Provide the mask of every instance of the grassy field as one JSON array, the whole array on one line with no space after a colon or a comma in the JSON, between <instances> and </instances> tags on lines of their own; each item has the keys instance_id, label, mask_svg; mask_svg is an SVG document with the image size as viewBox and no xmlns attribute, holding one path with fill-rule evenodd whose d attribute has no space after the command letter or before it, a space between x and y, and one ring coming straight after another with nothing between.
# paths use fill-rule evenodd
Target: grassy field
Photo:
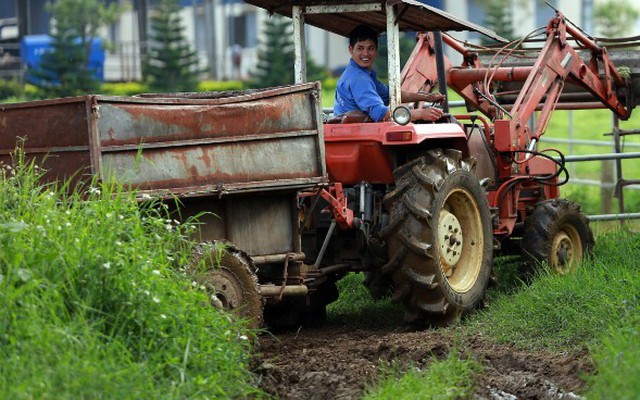
<instances>
[{"instance_id":1,"label":"grassy field","mask_svg":"<svg viewBox=\"0 0 640 400\"><path fill-rule=\"evenodd\" d=\"M640 235L620 231L600 236L597 240L594 259L583 263L575 274L564 276L552 275L541 269L531 283L526 285L515 275L514 260L498 260L495 264L500 283L488 292L488 305L484 310L473 315L455 330L461 335L482 335L500 343L508 343L523 349L534 350L550 349L558 352L587 350L596 363L597 371L587 378L589 386L584 394L588 399L636 399L640 391L640 381L628 377L640 376L640 267L635 259L640 250ZM356 315L366 315L370 321L383 321L391 326L400 324L401 307L386 300L378 301L370 300L365 290L357 287L363 279L361 275L351 274L339 282L341 296L338 302L329 306L329 320L341 324L361 324ZM428 372L409 371L407 375L387 374L394 377L382 380L379 387L369 388L369 395L377 399L397 399L397 393L411 393L416 398L431 398L433 382L432 370L440 371L437 376L447 377L443 382L460 373L472 374L478 368L466 360L461 360L454 355L443 361L434 361ZM440 393L456 393L459 383L450 382ZM464 396L453 395L445 399L466 398Z\"/></svg>"},{"instance_id":2,"label":"grassy field","mask_svg":"<svg viewBox=\"0 0 640 400\"><path fill-rule=\"evenodd\" d=\"M253 376L247 372L252 338L242 325L209 306L207 295L192 284L181 268L189 264L192 246L186 237L191 225L176 224L158 203L140 206L133 196L110 184L87 187L83 194L66 195L64 188L39 185L36 178L43 172L32 166L2 166L0 172L0 372L0 399L97 399L101 398L128 399L242 398L263 396L254 386Z\"/></svg>"},{"instance_id":3,"label":"grassy field","mask_svg":"<svg viewBox=\"0 0 640 400\"><path fill-rule=\"evenodd\" d=\"M424 372L412 367L407 373L402 373L392 367L387 367L383 372L384 377L378 385L370 387L363 396L363 400L384 399L402 399L406 400L437 399L463 399L472 398L474 386L473 381L474 375L481 373L482 367L472 359L462 360L454 350L443 360L434 360Z\"/></svg>"},{"instance_id":4,"label":"grassy field","mask_svg":"<svg viewBox=\"0 0 640 400\"><path fill-rule=\"evenodd\" d=\"M640 267L635 258L640 250L640 235L620 232L598 237L594 260L585 262L575 274L562 277L541 272L531 286L523 286L514 293L498 295L487 310L475 316L468 325L469 330L486 334L500 341L512 343L524 348L548 348L558 351L577 349L587 349L597 362L597 372L589 378L590 386L586 394L589 399L627 399L636 398L640 392L640 382L626 378L640 375L640 353L637 349L640 342Z\"/></svg>"}]
</instances>

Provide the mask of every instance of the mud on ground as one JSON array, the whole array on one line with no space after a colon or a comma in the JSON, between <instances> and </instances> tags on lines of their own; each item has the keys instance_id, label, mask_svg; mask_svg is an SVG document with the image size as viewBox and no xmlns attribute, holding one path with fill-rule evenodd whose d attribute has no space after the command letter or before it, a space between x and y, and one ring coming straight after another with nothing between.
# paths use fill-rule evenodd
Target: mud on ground
<instances>
[{"instance_id":1,"label":"mud on ground","mask_svg":"<svg viewBox=\"0 0 640 400\"><path fill-rule=\"evenodd\" d=\"M395 361L395 365L425 367L435 358L444 358L454 346L462 357L472 357L483 365L483 374L477 379L475 399L579 399L578 394L585 384L581 377L592 371L593 367L586 353L572 354L561 354L543 351L522 351L507 345L498 345L480 336L463 336L453 339L454 333L449 329L404 332L385 329L364 330L350 327L325 326L320 328L307 328L273 335L267 334L261 337L258 351L262 354L257 371L262 377L262 389L280 399L360 399L366 388L377 380L381 363Z\"/></svg>"}]
</instances>

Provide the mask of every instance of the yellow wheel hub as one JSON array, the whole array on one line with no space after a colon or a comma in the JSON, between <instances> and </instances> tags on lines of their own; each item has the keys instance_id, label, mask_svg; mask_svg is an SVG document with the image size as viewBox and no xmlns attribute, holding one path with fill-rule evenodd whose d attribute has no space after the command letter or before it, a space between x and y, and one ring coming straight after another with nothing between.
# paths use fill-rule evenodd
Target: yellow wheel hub
<instances>
[{"instance_id":1,"label":"yellow wheel hub","mask_svg":"<svg viewBox=\"0 0 640 400\"><path fill-rule=\"evenodd\" d=\"M482 269L482 259L484 244L483 228L480 211L472 195L464 189L456 189L450 192L445 202L444 207L440 210L439 217L437 238L441 269L451 288L459 293L465 293L473 287Z\"/></svg>"}]
</instances>

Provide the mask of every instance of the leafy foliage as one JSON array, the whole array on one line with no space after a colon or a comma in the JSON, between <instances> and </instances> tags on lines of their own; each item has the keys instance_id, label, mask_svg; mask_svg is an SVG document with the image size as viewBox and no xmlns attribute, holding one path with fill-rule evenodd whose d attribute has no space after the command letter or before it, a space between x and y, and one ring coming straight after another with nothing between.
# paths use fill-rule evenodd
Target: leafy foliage
<instances>
[{"instance_id":1,"label":"leafy foliage","mask_svg":"<svg viewBox=\"0 0 640 400\"><path fill-rule=\"evenodd\" d=\"M278 15L274 15L265 22L265 28L263 32L264 39L258 51L258 61L252 81L251 86L261 88L279 86L294 83L294 49L292 27L292 23L290 19ZM325 79L328 75L326 71L318 65L307 55L307 79L310 81Z\"/></svg>"},{"instance_id":2,"label":"leafy foliage","mask_svg":"<svg viewBox=\"0 0 640 400\"><path fill-rule=\"evenodd\" d=\"M55 30L52 36L52 51L43 54L40 67L33 72L33 76L40 79L39 87L45 96L61 97L88 93L96 90L99 86L99 82L89 67L89 57L93 40L97 37L99 29L103 26L112 23L124 8L113 2L108 6L97 0L60 0L54 3L49 3L47 8L55 21Z\"/></svg>"},{"instance_id":3,"label":"leafy foliage","mask_svg":"<svg viewBox=\"0 0 640 400\"><path fill-rule=\"evenodd\" d=\"M631 27L633 27L636 21L640 16L640 12L633 2L626 0L607 0L605 1L596 3L594 10L594 17L596 25L601 35L608 38L613 38L623 36L628 33Z\"/></svg>"},{"instance_id":4,"label":"leafy foliage","mask_svg":"<svg viewBox=\"0 0 640 400\"><path fill-rule=\"evenodd\" d=\"M24 89L20 83L14 80L8 80L2 79L0 82L0 100L4 100L13 97L18 97L22 95L24 91Z\"/></svg>"},{"instance_id":5,"label":"leafy foliage","mask_svg":"<svg viewBox=\"0 0 640 400\"><path fill-rule=\"evenodd\" d=\"M175 92L180 91L193 91L197 88L199 70L197 53L191 48L183 34L184 28L179 13L180 8L177 0L162 0L151 16L151 23L150 46L143 65L143 71L151 89L157 91Z\"/></svg>"},{"instance_id":6,"label":"leafy foliage","mask_svg":"<svg viewBox=\"0 0 640 400\"><path fill-rule=\"evenodd\" d=\"M511 9L510 8L511 4L509 0L488 0L484 25L493 30L500 36L511 41L514 37L513 25ZM491 39L484 36L482 38L483 44L493 44L496 42Z\"/></svg>"}]
</instances>

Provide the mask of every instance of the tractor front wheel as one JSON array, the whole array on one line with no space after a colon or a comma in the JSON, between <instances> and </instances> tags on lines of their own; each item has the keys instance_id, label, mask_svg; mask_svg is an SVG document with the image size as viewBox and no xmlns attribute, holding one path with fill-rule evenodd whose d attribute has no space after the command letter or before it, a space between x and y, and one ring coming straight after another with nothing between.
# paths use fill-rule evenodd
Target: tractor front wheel
<instances>
[{"instance_id":1,"label":"tractor front wheel","mask_svg":"<svg viewBox=\"0 0 640 400\"><path fill-rule=\"evenodd\" d=\"M563 199L553 199L539 203L533 213L525 221L524 235L522 241L523 256L529 265L546 263L552 271L562 275L574 270L579 262L592 253L594 244L594 239L587 219L581 211L579 204Z\"/></svg>"}]
</instances>

